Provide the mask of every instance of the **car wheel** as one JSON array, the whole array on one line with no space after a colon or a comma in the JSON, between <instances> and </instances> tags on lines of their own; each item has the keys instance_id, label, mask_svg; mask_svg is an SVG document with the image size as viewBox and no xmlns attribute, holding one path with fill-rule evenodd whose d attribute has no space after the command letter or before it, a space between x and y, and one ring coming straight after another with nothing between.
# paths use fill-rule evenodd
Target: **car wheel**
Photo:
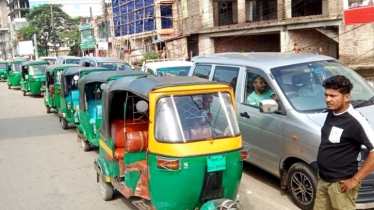
<instances>
[{"instance_id":1,"label":"car wheel","mask_svg":"<svg viewBox=\"0 0 374 210\"><path fill-rule=\"evenodd\" d=\"M291 195L293 201L299 208L304 209L312 209L313 207L316 194L317 186L318 183L316 174L307 164L300 162L293 164L290 168L288 172L287 179L287 185Z\"/></svg>"},{"instance_id":2,"label":"car wheel","mask_svg":"<svg viewBox=\"0 0 374 210\"><path fill-rule=\"evenodd\" d=\"M60 118L61 126L63 130L67 130L68 128L68 123L64 118Z\"/></svg>"},{"instance_id":3,"label":"car wheel","mask_svg":"<svg viewBox=\"0 0 374 210\"><path fill-rule=\"evenodd\" d=\"M113 198L114 190L111 184L111 183L104 182L102 177L100 175L99 180L99 190L101 198L105 201L108 201L112 199Z\"/></svg>"},{"instance_id":4,"label":"car wheel","mask_svg":"<svg viewBox=\"0 0 374 210\"><path fill-rule=\"evenodd\" d=\"M81 143L82 147L85 152L90 151L90 143L88 141L84 141L81 137Z\"/></svg>"},{"instance_id":5,"label":"car wheel","mask_svg":"<svg viewBox=\"0 0 374 210\"><path fill-rule=\"evenodd\" d=\"M46 108L47 114L51 113L51 107L47 105L46 104Z\"/></svg>"}]
</instances>

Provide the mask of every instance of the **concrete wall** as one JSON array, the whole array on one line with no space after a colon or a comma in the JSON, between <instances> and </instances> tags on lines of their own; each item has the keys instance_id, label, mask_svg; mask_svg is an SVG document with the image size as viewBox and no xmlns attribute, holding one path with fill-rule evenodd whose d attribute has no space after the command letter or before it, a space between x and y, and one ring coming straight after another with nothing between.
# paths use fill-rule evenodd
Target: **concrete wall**
<instances>
[{"instance_id":1,"label":"concrete wall","mask_svg":"<svg viewBox=\"0 0 374 210\"><path fill-rule=\"evenodd\" d=\"M235 37L226 37L214 38L215 53L224 52L249 52L253 51L258 52L280 52L280 39L279 34L268 34L266 35L241 36Z\"/></svg>"}]
</instances>

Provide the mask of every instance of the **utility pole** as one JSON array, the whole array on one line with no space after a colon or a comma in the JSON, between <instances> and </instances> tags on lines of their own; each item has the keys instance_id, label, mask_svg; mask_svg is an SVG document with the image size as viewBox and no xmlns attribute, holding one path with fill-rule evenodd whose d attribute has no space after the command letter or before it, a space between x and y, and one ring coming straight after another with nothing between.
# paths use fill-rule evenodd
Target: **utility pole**
<instances>
[{"instance_id":1,"label":"utility pole","mask_svg":"<svg viewBox=\"0 0 374 210\"><path fill-rule=\"evenodd\" d=\"M93 19L92 14L92 7L90 7L90 22L89 20L90 24Z\"/></svg>"},{"instance_id":2,"label":"utility pole","mask_svg":"<svg viewBox=\"0 0 374 210\"><path fill-rule=\"evenodd\" d=\"M35 45L34 49L35 47L35 60L38 60L38 50L37 45L36 32L33 36Z\"/></svg>"},{"instance_id":3,"label":"utility pole","mask_svg":"<svg viewBox=\"0 0 374 210\"><path fill-rule=\"evenodd\" d=\"M105 37L106 42L108 42L108 34L107 19L107 3L106 5L105 0L102 0L104 16L104 25L105 23L104 27L105 33L104 31Z\"/></svg>"},{"instance_id":4,"label":"utility pole","mask_svg":"<svg viewBox=\"0 0 374 210\"><path fill-rule=\"evenodd\" d=\"M54 24L53 9L52 3L51 5L50 3L51 17L51 23L53 38L53 42L52 40L53 44L55 53L56 58L57 56L56 45L55 38L56 33L55 35Z\"/></svg>"}]
</instances>

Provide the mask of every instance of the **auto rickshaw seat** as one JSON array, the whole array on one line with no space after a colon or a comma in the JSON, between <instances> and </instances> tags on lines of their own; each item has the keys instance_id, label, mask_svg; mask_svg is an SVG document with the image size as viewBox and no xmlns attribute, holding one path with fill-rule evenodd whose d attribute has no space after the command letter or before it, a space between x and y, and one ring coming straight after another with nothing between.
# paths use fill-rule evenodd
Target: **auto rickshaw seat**
<instances>
[{"instance_id":1,"label":"auto rickshaw seat","mask_svg":"<svg viewBox=\"0 0 374 210\"><path fill-rule=\"evenodd\" d=\"M201 139L209 139L213 137L212 134L212 130L210 126L200 126L202 127L191 128L188 133L188 139L192 140Z\"/></svg>"},{"instance_id":2,"label":"auto rickshaw seat","mask_svg":"<svg viewBox=\"0 0 374 210\"><path fill-rule=\"evenodd\" d=\"M145 146L146 144L147 146L148 136L148 122L134 123L133 119L127 119L126 122L126 129L128 141L130 138L130 143L128 143L129 149L133 149L134 150L138 149L137 151L140 151L140 149L146 149L144 148L140 148L139 150L139 145L141 147L143 141ZM124 133L124 120L122 119L120 120L113 120L111 124L111 137L113 138L115 150L115 157L121 157L123 158L125 150L125 145L126 145ZM132 134L138 132L141 131L141 134ZM145 135L146 139L143 139ZM141 135L143 136L138 136Z\"/></svg>"}]
</instances>

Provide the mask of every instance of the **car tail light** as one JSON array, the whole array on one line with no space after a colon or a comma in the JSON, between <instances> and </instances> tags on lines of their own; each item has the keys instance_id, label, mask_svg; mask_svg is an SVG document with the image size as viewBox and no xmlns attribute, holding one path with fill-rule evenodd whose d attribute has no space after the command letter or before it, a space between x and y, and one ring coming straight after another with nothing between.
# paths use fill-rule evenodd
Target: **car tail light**
<instances>
[{"instance_id":1,"label":"car tail light","mask_svg":"<svg viewBox=\"0 0 374 210\"><path fill-rule=\"evenodd\" d=\"M157 168L161 169L170 170L181 170L180 159L169 159L161 157L157 157Z\"/></svg>"},{"instance_id":2,"label":"car tail light","mask_svg":"<svg viewBox=\"0 0 374 210\"><path fill-rule=\"evenodd\" d=\"M249 156L249 149L247 148L242 148L244 149L240 151L240 159L243 160L247 159Z\"/></svg>"},{"instance_id":3,"label":"car tail light","mask_svg":"<svg viewBox=\"0 0 374 210\"><path fill-rule=\"evenodd\" d=\"M61 91L62 90L56 90L56 92L58 95Z\"/></svg>"}]
</instances>

